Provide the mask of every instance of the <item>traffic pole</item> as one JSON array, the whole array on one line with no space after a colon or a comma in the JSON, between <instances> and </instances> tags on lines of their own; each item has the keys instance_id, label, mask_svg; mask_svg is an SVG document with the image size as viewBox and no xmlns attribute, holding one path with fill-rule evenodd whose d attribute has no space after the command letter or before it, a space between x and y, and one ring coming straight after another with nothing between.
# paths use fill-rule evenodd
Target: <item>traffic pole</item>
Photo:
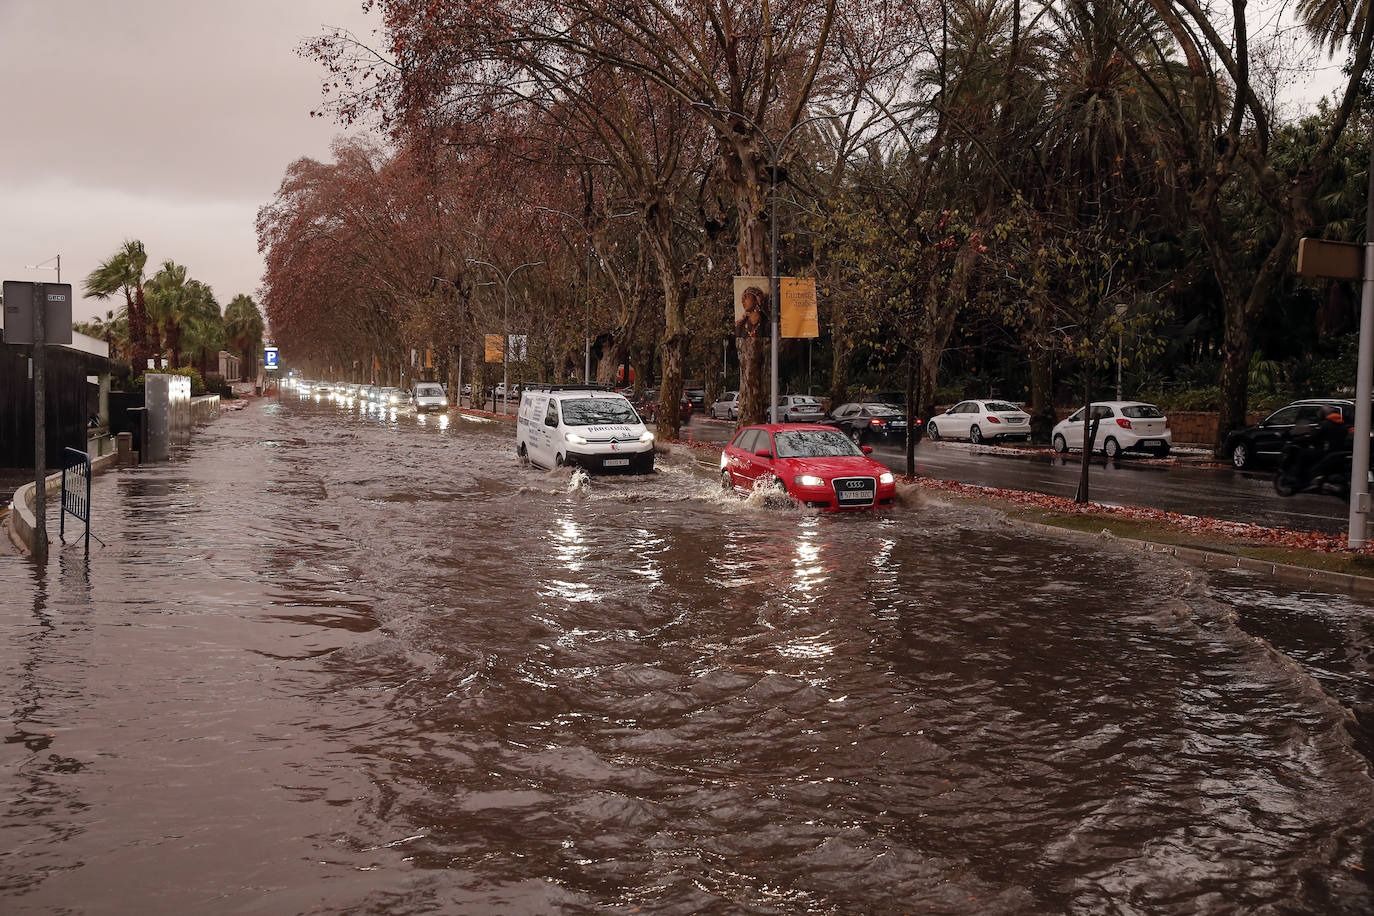
<instances>
[{"instance_id":1,"label":"traffic pole","mask_svg":"<svg viewBox=\"0 0 1374 916\"><path fill-rule=\"evenodd\" d=\"M34 499L35 533L32 554L37 563L46 564L48 557L48 536L46 528L46 344L46 284L36 282L33 286L33 346L35 461L35 490Z\"/></svg>"},{"instance_id":2,"label":"traffic pole","mask_svg":"<svg viewBox=\"0 0 1374 916\"><path fill-rule=\"evenodd\" d=\"M1370 463L1371 397L1374 386L1374 137L1371 137L1369 168L1363 279L1362 286L1357 374L1355 424L1350 485L1350 500L1348 524L1348 546L1352 549L1362 548L1366 542L1368 528L1369 498L1368 478Z\"/></svg>"}]
</instances>

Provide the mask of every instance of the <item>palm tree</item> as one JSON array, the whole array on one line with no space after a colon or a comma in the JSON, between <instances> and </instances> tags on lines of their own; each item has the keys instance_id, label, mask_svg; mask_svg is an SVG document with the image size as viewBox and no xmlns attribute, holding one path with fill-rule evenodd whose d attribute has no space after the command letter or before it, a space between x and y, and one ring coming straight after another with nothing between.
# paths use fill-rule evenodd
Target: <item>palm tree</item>
<instances>
[{"instance_id":1,"label":"palm tree","mask_svg":"<svg viewBox=\"0 0 1374 916\"><path fill-rule=\"evenodd\" d=\"M243 361L243 372L245 377L251 377L255 371L256 356L262 345L265 327L263 317L258 307L251 297L241 294L234 297L227 306L224 313L225 335L231 347L237 350Z\"/></svg>"},{"instance_id":2,"label":"palm tree","mask_svg":"<svg viewBox=\"0 0 1374 916\"><path fill-rule=\"evenodd\" d=\"M159 332L168 352L172 367L180 367L182 326L187 319L191 307L188 268L168 259L147 283L147 309L149 323Z\"/></svg>"},{"instance_id":3,"label":"palm tree","mask_svg":"<svg viewBox=\"0 0 1374 916\"><path fill-rule=\"evenodd\" d=\"M95 316L91 321L74 324L74 330L102 340L109 346L112 360L122 356L127 357L129 344L127 317L117 316L114 310L107 310L104 316Z\"/></svg>"},{"instance_id":4,"label":"palm tree","mask_svg":"<svg viewBox=\"0 0 1374 916\"><path fill-rule=\"evenodd\" d=\"M104 300L118 292L123 292L126 302L123 313L128 325L130 361L136 374L142 371L149 354L157 348L149 346L145 304L145 272L147 256L143 243L137 240L126 240L122 247L93 270L86 279L84 297Z\"/></svg>"},{"instance_id":5,"label":"palm tree","mask_svg":"<svg viewBox=\"0 0 1374 916\"><path fill-rule=\"evenodd\" d=\"M1368 10L1368 0L1299 0L1297 11L1298 17L1311 35L1327 47L1328 53L1333 54L1350 39L1363 34Z\"/></svg>"}]
</instances>

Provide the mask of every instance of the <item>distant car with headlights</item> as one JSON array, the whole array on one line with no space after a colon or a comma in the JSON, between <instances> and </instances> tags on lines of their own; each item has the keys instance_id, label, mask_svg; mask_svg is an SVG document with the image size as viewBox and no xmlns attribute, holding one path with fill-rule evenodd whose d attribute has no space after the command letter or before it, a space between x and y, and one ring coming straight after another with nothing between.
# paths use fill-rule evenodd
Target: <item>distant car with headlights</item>
<instances>
[{"instance_id":1,"label":"distant car with headlights","mask_svg":"<svg viewBox=\"0 0 1374 916\"><path fill-rule=\"evenodd\" d=\"M443 411L448 409L448 398L440 384L432 382L418 382L415 386L411 397L411 401L417 412Z\"/></svg>"},{"instance_id":2,"label":"distant car with headlights","mask_svg":"<svg viewBox=\"0 0 1374 916\"><path fill-rule=\"evenodd\" d=\"M618 471L649 474L654 468L654 438L629 400L619 393L595 386L579 385L529 386L522 392L516 424L516 450L519 458L540 467L578 466L589 471Z\"/></svg>"},{"instance_id":3,"label":"distant car with headlights","mask_svg":"<svg viewBox=\"0 0 1374 916\"><path fill-rule=\"evenodd\" d=\"M1052 446L1056 452L1062 454L1072 450L1083 450L1089 427L1093 420L1099 422L1093 448L1114 459L1126 452L1143 452L1161 456L1167 455L1171 449L1172 434L1166 416L1156 406L1141 402L1111 402L1091 403L1089 414L1081 408L1055 426L1052 432Z\"/></svg>"},{"instance_id":4,"label":"distant car with headlights","mask_svg":"<svg viewBox=\"0 0 1374 916\"><path fill-rule=\"evenodd\" d=\"M376 397L376 403L383 407L396 407L400 405L405 398L404 394L399 388L391 386L388 386L378 389Z\"/></svg>"},{"instance_id":5,"label":"distant car with headlights","mask_svg":"<svg viewBox=\"0 0 1374 916\"><path fill-rule=\"evenodd\" d=\"M817 424L765 424L741 428L720 455L722 489L747 492L758 486L776 482L791 496L808 507L839 511L892 505L896 496L895 478L890 469L868 456L871 449L857 445L845 434L834 427Z\"/></svg>"},{"instance_id":6,"label":"distant car with headlights","mask_svg":"<svg viewBox=\"0 0 1374 916\"><path fill-rule=\"evenodd\" d=\"M1030 415L1014 404L999 400L967 400L958 403L930 419L926 426L926 432L930 439L967 439L974 444L1001 439L1031 439Z\"/></svg>"},{"instance_id":7,"label":"distant car with headlights","mask_svg":"<svg viewBox=\"0 0 1374 916\"><path fill-rule=\"evenodd\" d=\"M873 402L843 404L832 411L827 424L842 431L855 443L860 445L874 441L889 443L905 442L907 419L905 413L890 404Z\"/></svg>"}]
</instances>

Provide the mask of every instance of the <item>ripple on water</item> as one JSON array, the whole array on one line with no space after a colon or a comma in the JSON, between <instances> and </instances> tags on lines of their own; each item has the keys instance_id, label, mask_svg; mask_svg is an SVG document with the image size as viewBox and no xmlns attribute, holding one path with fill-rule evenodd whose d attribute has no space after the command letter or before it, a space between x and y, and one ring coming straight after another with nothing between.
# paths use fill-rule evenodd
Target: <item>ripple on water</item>
<instances>
[{"instance_id":1,"label":"ripple on water","mask_svg":"<svg viewBox=\"0 0 1374 916\"><path fill-rule=\"evenodd\" d=\"M1353 750L1345 705L1363 702L1367 656L1335 652L1330 631L1364 627L1363 607L1322 608L1308 595L1263 605L1253 582L1207 582L1154 559L1027 536L995 516L930 503L865 517L825 517L762 493L739 497L669 461L646 479L521 469L500 424L434 424L285 401L220 418L178 461L97 480L96 516L120 535L85 568L57 558L44 585L0 566L0 586L25 598L4 625L3 662L16 739L4 745L8 856L0 864L0 896L34 910L107 899L184 911L239 905L286 911L1029 912L1359 911L1371 899L1357 862L1374 797L1366 761Z\"/></svg>"}]
</instances>

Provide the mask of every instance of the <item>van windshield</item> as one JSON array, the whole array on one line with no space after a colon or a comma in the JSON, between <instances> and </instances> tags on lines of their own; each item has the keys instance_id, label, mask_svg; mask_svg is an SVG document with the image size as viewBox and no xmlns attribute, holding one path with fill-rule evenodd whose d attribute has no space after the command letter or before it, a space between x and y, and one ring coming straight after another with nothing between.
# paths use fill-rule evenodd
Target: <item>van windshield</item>
<instances>
[{"instance_id":1,"label":"van windshield","mask_svg":"<svg viewBox=\"0 0 1374 916\"><path fill-rule=\"evenodd\" d=\"M443 391L438 385L432 386L422 386L417 389L417 396L426 397L443 397Z\"/></svg>"},{"instance_id":2,"label":"van windshield","mask_svg":"<svg viewBox=\"0 0 1374 916\"><path fill-rule=\"evenodd\" d=\"M617 423L622 424L638 424L640 419L629 402L621 398L579 398L560 401L564 424L568 426L582 426Z\"/></svg>"}]
</instances>

